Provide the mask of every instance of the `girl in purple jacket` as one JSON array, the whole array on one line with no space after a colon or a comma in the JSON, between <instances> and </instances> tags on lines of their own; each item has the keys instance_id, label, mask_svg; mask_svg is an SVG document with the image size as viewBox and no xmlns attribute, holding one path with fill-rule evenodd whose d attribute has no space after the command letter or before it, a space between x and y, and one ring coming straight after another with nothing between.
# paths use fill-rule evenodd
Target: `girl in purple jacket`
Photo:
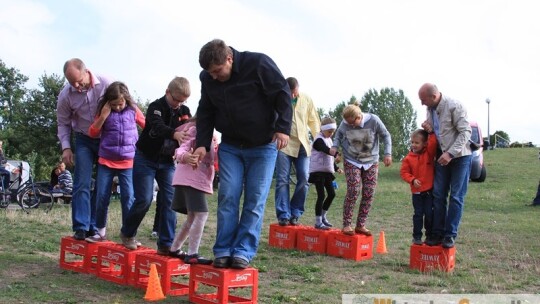
<instances>
[{"instance_id":1,"label":"girl in purple jacket","mask_svg":"<svg viewBox=\"0 0 540 304\"><path fill-rule=\"evenodd\" d=\"M176 235L170 250L171 252L180 251L179 256L184 257L184 262L190 264L211 264L213 260L201 257L198 253L203 231L208 215L208 207L206 199L206 194L212 194L213 190L214 168L216 137L214 137L209 151L202 160L199 160L197 155L192 154L195 148L196 128L195 118L192 118L186 123L178 127L176 131L187 131L187 137L176 151L175 156L177 164L172 183L175 188L173 200L171 208L180 213L187 214L187 218ZM187 253L180 250L189 236L189 243Z\"/></svg>"},{"instance_id":2,"label":"girl in purple jacket","mask_svg":"<svg viewBox=\"0 0 540 304\"><path fill-rule=\"evenodd\" d=\"M96 226L98 230L95 235L87 237L86 241L93 243L106 240L106 228L111 192L111 188L114 176L119 176L120 194L120 199L122 210L122 223L133 202L133 184L132 179L133 161L136 149L135 145L138 138L138 131L137 126L144 128L145 124L145 117L132 98L126 85L117 81L109 85L99 102L95 119L88 132L91 137L99 137L100 141L96 183L97 190L96 195Z\"/></svg>"}]
</instances>

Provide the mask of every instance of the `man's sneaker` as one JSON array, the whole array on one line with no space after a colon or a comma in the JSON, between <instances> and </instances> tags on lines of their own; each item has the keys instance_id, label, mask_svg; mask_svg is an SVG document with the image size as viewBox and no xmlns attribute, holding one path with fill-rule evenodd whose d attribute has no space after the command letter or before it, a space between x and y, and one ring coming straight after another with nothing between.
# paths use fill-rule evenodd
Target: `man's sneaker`
<instances>
[{"instance_id":1,"label":"man's sneaker","mask_svg":"<svg viewBox=\"0 0 540 304\"><path fill-rule=\"evenodd\" d=\"M285 218L280 219L278 220L278 224L281 226L287 226L289 222L289 219Z\"/></svg>"},{"instance_id":2,"label":"man's sneaker","mask_svg":"<svg viewBox=\"0 0 540 304\"><path fill-rule=\"evenodd\" d=\"M157 250L157 254L159 255L166 256L170 256L171 251L169 246L158 246Z\"/></svg>"},{"instance_id":3,"label":"man's sneaker","mask_svg":"<svg viewBox=\"0 0 540 304\"><path fill-rule=\"evenodd\" d=\"M86 241L90 243L95 243L100 242L107 241L106 236L102 236L99 234L95 234L95 235L85 238Z\"/></svg>"},{"instance_id":4,"label":"man's sneaker","mask_svg":"<svg viewBox=\"0 0 540 304\"><path fill-rule=\"evenodd\" d=\"M445 248L450 248L454 247L455 243L455 241L453 237L444 237L444 239L442 241L442 247Z\"/></svg>"},{"instance_id":5,"label":"man's sneaker","mask_svg":"<svg viewBox=\"0 0 540 304\"><path fill-rule=\"evenodd\" d=\"M86 236L86 231L82 230L79 230L75 231L75 232L73 236L74 239L79 240L85 240Z\"/></svg>"},{"instance_id":6,"label":"man's sneaker","mask_svg":"<svg viewBox=\"0 0 540 304\"><path fill-rule=\"evenodd\" d=\"M134 237L127 237L120 233L120 238L122 242L123 246L131 250L136 250L137 248L137 242Z\"/></svg>"},{"instance_id":7,"label":"man's sneaker","mask_svg":"<svg viewBox=\"0 0 540 304\"><path fill-rule=\"evenodd\" d=\"M290 225L295 226L299 225L299 218L297 217L292 217L289 221Z\"/></svg>"},{"instance_id":8,"label":"man's sneaker","mask_svg":"<svg viewBox=\"0 0 540 304\"><path fill-rule=\"evenodd\" d=\"M199 254L191 254L193 255L188 255L184 258L184 262L188 264L197 264L208 265L212 264L213 261L210 259L208 259L198 255Z\"/></svg>"},{"instance_id":9,"label":"man's sneaker","mask_svg":"<svg viewBox=\"0 0 540 304\"><path fill-rule=\"evenodd\" d=\"M438 236L428 236L426 239L425 244L429 246L437 246L441 244L442 242L442 237Z\"/></svg>"},{"instance_id":10,"label":"man's sneaker","mask_svg":"<svg viewBox=\"0 0 540 304\"><path fill-rule=\"evenodd\" d=\"M96 232L98 231L92 230L88 231L86 231L85 234L86 237L91 237L99 233Z\"/></svg>"},{"instance_id":11,"label":"man's sneaker","mask_svg":"<svg viewBox=\"0 0 540 304\"><path fill-rule=\"evenodd\" d=\"M324 230L328 230L331 228L327 226L323 223L317 223L313 226L317 229Z\"/></svg>"},{"instance_id":12,"label":"man's sneaker","mask_svg":"<svg viewBox=\"0 0 540 304\"><path fill-rule=\"evenodd\" d=\"M333 226L330 222L329 223L327 219L323 217L322 219L322 223L326 226L329 227L333 227Z\"/></svg>"},{"instance_id":13,"label":"man's sneaker","mask_svg":"<svg viewBox=\"0 0 540 304\"><path fill-rule=\"evenodd\" d=\"M220 258L215 258L213 262L213 266L216 268L227 268L231 266L232 259L229 257L218 257Z\"/></svg>"},{"instance_id":14,"label":"man's sneaker","mask_svg":"<svg viewBox=\"0 0 540 304\"><path fill-rule=\"evenodd\" d=\"M233 259L230 267L233 269L244 269L250 266L248 261L243 259L244 258L237 257L233 257Z\"/></svg>"},{"instance_id":15,"label":"man's sneaker","mask_svg":"<svg viewBox=\"0 0 540 304\"><path fill-rule=\"evenodd\" d=\"M423 244L422 239L421 237L417 238L419 237L414 237L413 240L413 244L420 245L422 245Z\"/></svg>"}]
</instances>

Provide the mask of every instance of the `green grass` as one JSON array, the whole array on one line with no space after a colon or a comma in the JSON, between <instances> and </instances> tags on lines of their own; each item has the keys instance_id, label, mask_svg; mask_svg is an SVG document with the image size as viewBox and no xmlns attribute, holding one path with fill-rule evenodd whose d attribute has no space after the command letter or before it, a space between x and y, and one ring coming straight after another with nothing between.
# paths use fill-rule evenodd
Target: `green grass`
<instances>
[{"instance_id":1,"label":"green grass","mask_svg":"<svg viewBox=\"0 0 540 304\"><path fill-rule=\"evenodd\" d=\"M501 149L485 152L485 159L488 175L485 183L470 183L456 249L456 268L452 273L438 272L424 273L409 269L409 255L412 227L412 210L409 187L399 179L399 162L388 168L381 167L376 197L368 221L368 227L374 232L376 241L380 230L385 231L388 255L374 254L372 259L359 262L306 252L268 247L268 226L275 221L273 191L269 197L259 251L251 265L259 269L259 303L340 303L342 293L537 293L540 288L540 208L524 206L535 196L540 165L537 159L537 149L521 149ZM128 286L122 286L102 280L94 276L64 270L59 267L60 238L71 234L71 219L69 206L55 206L54 212L46 214L36 209L29 215L17 210L0 210L0 303L143 303L144 291ZM215 217L216 195L209 199L211 210L201 248L201 254L211 257L211 250L215 237ZM329 216L332 223L340 225L345 184L342 176L338 176L339 188ZM154 214L153 206L140 227L138 238L147 246L155 247L155 240L149 238ZM112 203L108 229L110 238L118 242L120 215L119 203ZM311 187L301 224L313 225L315 192ZM169 297L161 303L187 303L187 296Z\"/></svg>"}]
</instances>

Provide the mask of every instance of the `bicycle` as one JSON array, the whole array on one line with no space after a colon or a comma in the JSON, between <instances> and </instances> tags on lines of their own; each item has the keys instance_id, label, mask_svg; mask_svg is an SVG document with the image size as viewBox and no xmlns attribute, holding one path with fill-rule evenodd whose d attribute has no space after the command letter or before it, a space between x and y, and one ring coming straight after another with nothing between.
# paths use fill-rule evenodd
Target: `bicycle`
<instances>
[{"instance_id":1,"label":"bicycle","mask_svg":"<svg viewBox=\"0 0 540 304\"><path fill-rule=\"evenodd\" d=\"M52 203L53 197L47 188L35 184L30 173L30 168L26 162L16 161L19 164L11 171L11 175L17 176L12 180L10 178L7 188L0 191L0 208L7 208L12 203L17 203L26 213L30 213L29 210L36 208L43 203L51 203L45 209L47 213L52 207ZM28 173L26 177L25 173ZM14 161L9 161L13 163Z\"/></svg>"}]
</instances>

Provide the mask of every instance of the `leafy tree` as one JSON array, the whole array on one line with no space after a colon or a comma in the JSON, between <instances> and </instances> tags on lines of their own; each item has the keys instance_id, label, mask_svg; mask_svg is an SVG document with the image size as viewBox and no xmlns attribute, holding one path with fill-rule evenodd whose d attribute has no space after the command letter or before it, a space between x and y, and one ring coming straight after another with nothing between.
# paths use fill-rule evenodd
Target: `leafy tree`
<instances>
[{"instance_id":1,"label":"leafy tree","mask_svg":"<svg viewBox=\"0 0 540 304\"><path fill-rule=\"evenodd\" d=\"M409 151L410 134L417 128L416 119L417 117L412 105L402 90L397 91L392 88L383 88L378 92L371 88L363 97L360 104L362 111L366 113L374 113L380 118L387 128L392 138L392 156L394 160L401 160ZM383 145L380 145L380 155L383 156Z\"/></svg>"},{"instance_id":2,"label":"leafy tree","mask_svg":"<svg viewBox=\"0 0 540 304\"><path fill-rule=\"evenodd\" d=\"M22 74L20 74L18 70L14 68L8 68L0 58L0 132L5 130L8 125L13 121L13 115L14 107L24 98L26 91L24 84L28 81L28 77Z\"/></svg>"},{"instance_id":3,"label":"leafy tree","mask_svg":"<svg viewBox=\"0 0 540 304\"><path fill-rule=\"evenodd\" d=\"M2 117L6 117L1 122L0 136L7 144L9 148L7 155L10 159L17 159L28 161L32 169L35 180L48 180L51 169L58 160L60 155L57 137L56 108L57 97L64 83L64 79L56 75L43 75L39 82L40 89L27 90L23 85L29 79L13 68L7 68L0 60L0 95L3 108Z\"/></svg>"}]
</instances>

